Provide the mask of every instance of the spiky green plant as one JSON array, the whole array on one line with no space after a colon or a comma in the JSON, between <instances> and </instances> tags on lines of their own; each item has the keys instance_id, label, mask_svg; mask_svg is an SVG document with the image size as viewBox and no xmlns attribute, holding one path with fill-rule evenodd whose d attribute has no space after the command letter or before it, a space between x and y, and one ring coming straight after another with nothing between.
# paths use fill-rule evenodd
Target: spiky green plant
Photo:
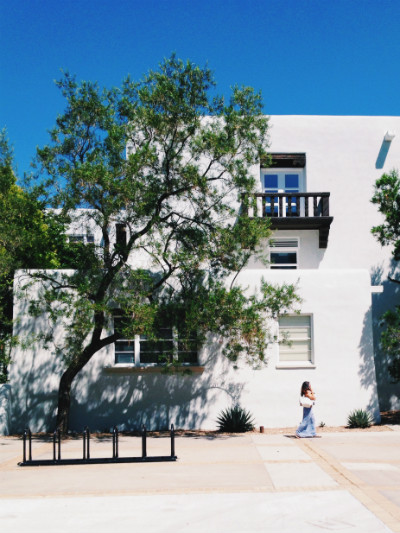
<instances>
[{"instance_id":1,"label":"spiky green plant","mask_svg":"<svg viewBox=\"0 0 400 533\"><path fill-rule=\"evenodd\" d=\"M218 427L219 431L224 432L229 432L240 433L250 431L254 429L254 420L252 414L248 411L239 405L234 405L234 406L222 411L217 420Z\"/></svg>"},{"instance_id":2,"label":"spiky green plant","mask_svg":"<svg viewBox=\"0 0 400 533\"><path fill-rule=\"evenodd\" d=\"M370 413L362 409L357 409L352 411L349 415L347 421L348 423L348 427L353 428L366 428L371 426L373 422L373 418Z\"/></svg>"}]
</instances>

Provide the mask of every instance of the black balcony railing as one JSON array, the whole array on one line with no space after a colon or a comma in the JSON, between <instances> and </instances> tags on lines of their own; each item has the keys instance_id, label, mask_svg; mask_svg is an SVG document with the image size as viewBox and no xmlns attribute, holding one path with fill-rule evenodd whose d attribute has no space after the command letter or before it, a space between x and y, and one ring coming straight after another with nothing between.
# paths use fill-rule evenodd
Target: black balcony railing
<instances>
[{"instance_id":1,"label":"black balcony railing","mask_svg":"<svg viewBox=\"0 0 400 533\"><path fill-rule=\"evenodd\" d=\"M243 196L242 215L252 217L263 219L267 218L271 220L271 229L319 229L319 244L320 248L326 248L327 244L330 226L333 219L330 215L329 210L329 192L315 193L295 193L285 192L279 193L268 192L264 193L255 193L250 196Z\"/></svg>"}]
</instances>

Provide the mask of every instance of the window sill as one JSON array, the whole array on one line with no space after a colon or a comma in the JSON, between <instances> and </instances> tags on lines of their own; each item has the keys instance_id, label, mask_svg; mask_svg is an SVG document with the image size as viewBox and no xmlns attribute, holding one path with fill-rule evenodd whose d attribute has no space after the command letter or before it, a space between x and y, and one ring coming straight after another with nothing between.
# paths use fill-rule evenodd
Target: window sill
<instances>
[{"instance_id":1,"label":"window sill","mask_svg":"<svg viewBox=\"0 0 400 533\"><path fill-rule=\"evenodd\" d=\"M301 362L291 362L283 363L285 362L281 362L277 364L276 364L275 368L278 369L315 369L316 367L317 366L313 363Z\"/></svg>"},{"instance_id":2,"label":"window sill","mask_svg":"<svg viewBox=\"0 0 400 533\"><path fill-rule=\"evenodd\" d=\"M104 367L103 371L107 374L157 374L164 373L167 375L175 374L179 372L186 372L188 371L192 374L200 374L204 372L205 367L198 365L184 365L177 367L171 367L169 371L165 373L165 367L161 366L141 366L125 365L122 364L108 367Z\"/></svg>"}]
</instances>

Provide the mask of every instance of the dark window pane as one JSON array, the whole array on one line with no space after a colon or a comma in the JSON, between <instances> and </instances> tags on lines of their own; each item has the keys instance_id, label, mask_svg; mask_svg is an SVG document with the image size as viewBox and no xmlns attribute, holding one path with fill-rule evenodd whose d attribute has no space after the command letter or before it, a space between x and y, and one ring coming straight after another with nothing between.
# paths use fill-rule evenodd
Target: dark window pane
<instances>
[{"instance_id":1,"label":"dark window pane","mask_svg":"<svg viewBox=\"0 0 400 533\"><path fill-rule=\"evenodd\" d=\"M121 364L133 364L134 362L134 356L133 354L125 353L116 353L115 356L115 360L116 364L120 363Z\"/></svg>"},{"instance_id":2,"label":"dark window pane","mask_svg":"<svg viewBox=\"0 0 400 533\"><path fill-rule=\"evenodd\" d=\"M157 340L161 340L165 339L172 340L173 338L173 333L172 328L160 328L156 331L155 336ZM141 342L143 341L147 341L148 337L145 335L141 335L140 338ZM149 338L149 341L153 340Z\"/></svg>"},{"instance_id":3,"label":"dark window pane","mask_svg":"<svg viewBox=\"0 0 400 533\"><path fill-rule=\"evenodd\" d=\"M178 361L181 363L186 363L197 364L197 351L195 352L179 352L178 355Z\"/></svg>"},{"instance_id":4,"label":"dark window pane","mask_svg":"<svg viewBox=\"0 0 400 533\"><path fill-rule=\"evenodd\" d=\"M70 235L69 234L68 239L70 243L77 242L84 242L84 235Z\"/></svg>"},{"instance_id":5,"label":"dark window pane","mask_svg":"<svg viewBox=\"0 0 400 533\"><path fill-rule=\"evenodd\" d=\"M265 188L271 189L272 188L277 189L278 187L278 175L266 174L268 175L264 175L264 184Z\"/></svg>"},{"instance_id":6,"label":"dark window pane","mask_svg":"<svg viewBox=\"0 0 400 533\"><path fill-rule=\"evenodd\" d=\"M296 264L297 260L297 256L296 252L271 252L270 256L270 260L272 264Z\"/></svg>"},{"instance_id":7,"label":"dark window pane","mask_svg":"<svg viewBox=\"0 0 400 533\"><path fill-rule=\"evenodd\" d=\"M141 350L140 358L140 362L143 364L147 364L151 363L155 364L162 363L162 358L160 354L158 353L143 353Z\"/></svg>"},{"instance_id":8,"label":"dark window pane","mask_svg":"<svg viewBox=\"0 0 400 533\"><path fill-rule=\"evenodd\" d=\"M118 352L133 352L134 350L134 342L132 341L119 341L115 342L115 351Z\"/></svg>"},{"instance_id":9,"label":"dark window pane","mask_svg":"<svg viewBox=\"0 0 400 533\"><path fill-rule=\"evenodd\" d=\"M288 266L284 265L286 266L278 265L271 265L270 268L273 269L297 269L297 267L295 266Z\"/></svg>"},{"instance_id":10,"label":"dark window pane","mask_svg":"<svg viewBox=\"0 0 400 533\"><path fill-rule=\"evenodd\" d=\"M126 229L126 225L124 224L116 224L116 244L120 246L126 246L127 240Z\"/></svg>"},{"instance_id":11,"label":"dark window pane","mask_svg":"<svg viewBox=\"0 0 400 533\"><path fill-rule=\"evenodd\" d=\"M168 353L172 353L173 349L173 341L167 340L162 340L158 341L141 341L140 346L140 354L147 353L163 353L167 352Z\"/></svg>"},{"instance_id":12,"label":"dark window pane","mask_svg":"<svg viewBox=\"0 0 400 533\"><path fill-rule=\"evenodd\" d=\"M117 316L115 317L114 318L114 333L117 333L120 338L124 338L125 336L122 331L125 326L126 328L127 324L126 319L122 318L124 317Z\"/></svg>"},{"instance_id":13,"label":"dark window pane","mask_svg":"<svg viewBox=\"0 0 400 533\"><path fill-rule=\"evenodd\" d=\"M285 189L289 188L292 189L299 189L299 175L297 174L286 174L285 177Z\"/></svg>"},{"instance_id":14,"label":"dark window pane","mask_svg":"<svg viewBox=\"0 0 400 533\"><path fill-rule=\"evenodd\" d=\"M87 243L94 243L94 235L92 235L88 234L87 237Z\"/></svg>"}]
</instances>

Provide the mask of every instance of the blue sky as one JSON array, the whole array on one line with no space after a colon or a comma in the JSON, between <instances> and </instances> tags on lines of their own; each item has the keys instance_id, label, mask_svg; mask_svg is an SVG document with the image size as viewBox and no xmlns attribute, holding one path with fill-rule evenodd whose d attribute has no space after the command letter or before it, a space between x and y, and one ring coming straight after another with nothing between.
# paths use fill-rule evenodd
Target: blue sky
<instances>
[{"instance_id":1,"label":"blue sky","mask_svg":"<svg viewBox=\"0 0 400 533\"><path fill-rule=\"evenodd\" d=\"M189 59L203 66L206 62L214 72L219 92L226 94L234 83L252 86L262 91L266 114L371 115L400 115L400 0L145 0L0 0L0 29L1 59L0 97L1 101L0 126L5 126L14 149L19 175L27 171L37 146L43 146L48 140L48 131L64 108L63 100L54 84L62 69L77 75L78 79L95 80L105 86L119 85L127 73L137 80L175 50L178 57Z\"/></svg>"}]
</instances>

